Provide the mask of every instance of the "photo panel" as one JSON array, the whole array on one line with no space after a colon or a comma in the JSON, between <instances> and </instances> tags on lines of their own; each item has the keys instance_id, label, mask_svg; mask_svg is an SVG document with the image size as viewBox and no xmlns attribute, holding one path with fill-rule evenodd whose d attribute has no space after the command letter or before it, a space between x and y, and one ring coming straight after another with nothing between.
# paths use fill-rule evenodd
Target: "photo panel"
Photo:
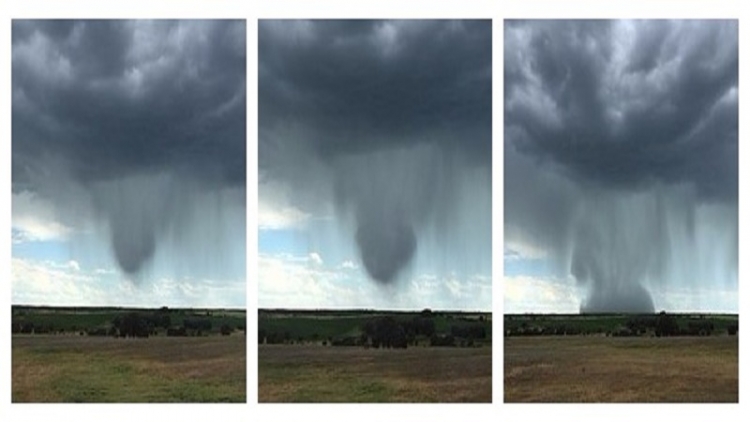
<instances>
[{"instance_id":1,"label":"photo panel","mask_svg":"<svg viewBox=\"0 0 750 422\"><path fill-rule=\"evenodd\" d=\"M260 402L492 402L492 24L491 20L260 20L258 30L258 252L258 394Z\"/></svg>"},{"instance_id":2,"label":"photo panel","mask_svg":"<svg viewBox=\"0 0 750 422\"><path fill-rule=\"evenodd\" d=\"M246 26L244 20L12 20L12 298L12 403L173 402L246 402L246 253Z\"/></svg>"},{"instance_id":3,"label":"photo panel","mask_svg":"<svg viewBox=\"0 0 750 422\"><path fill-rule=\"evenodd\" d=\"M738 185L738 20L506 20L504 30L505 79L504 84L504 397L506 402L739 402Z\"/></svg>"}]
</instances>

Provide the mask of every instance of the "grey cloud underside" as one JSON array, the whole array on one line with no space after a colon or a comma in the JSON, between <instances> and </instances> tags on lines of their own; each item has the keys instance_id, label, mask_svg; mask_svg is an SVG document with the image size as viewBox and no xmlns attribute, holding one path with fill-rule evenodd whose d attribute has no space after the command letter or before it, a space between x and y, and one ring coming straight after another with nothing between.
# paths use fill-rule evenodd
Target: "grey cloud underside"
<instances>
[{"instance_id":1,"label":"grey cloud underside","mask_svg":"<svg viewBox=\"0 0 750 422\"><path fill-rule=\"evenodd\" d=\"M558 22L508 27L512 50L506 56L506 97L509 108L506 113L506 128L513 146L521 151L558 164L573 177L606 186L629 188L658 181L693 184L700 196L737 199L737 138L738 118L736 97L728 98L738 86L737 22L635 22L633 46L618 46L620 34L613 33L611 22Z\"/></svg>"},{"instance_id":2,"label":"grey cloud underside","mask_svg":"<svg viewBox=\"0 0 750 422\"><path fill-rule=\"evenodd\" d=\"M569 273L590 290L588 298L582 301L582 310L611 310L652 311L654 305L644 285L656 290L668 280L681 279L684 286L704 276L712 284L736 278L738 167L738 44L737 21L509 21L505 29L505 152L506 236L515 241L530 243L548 250L562 273ZM703 244L713 243L723 256L708 253ZM719 263L728 265L724 271L706 269ZM706 262L709 254L715 262Z\"/></svg>"},{"instance_id":3,"label":"grey cloud underside","mask_svg":"<svg viewBox=\"0 0 750 422\"><path fill-rule=\"evenodd\" d=\"M84 183L115 178L137 171L157 171L164 167L177 168L200 178L218 179L223 183L245 184L245 81L244 22L125 21L15 21L13 28L13 121L14 183L22 184L39 171L39 156L51 156L62 161L73 176Z\"/></svg>"},{"instance_id":4,"label":"grey cloud underside","mask_svg":"<svg viewBox=\"0 0 750 422\"><path fill-rule=\"evenodd\" d=\"M215 191L217 200L228 191L245 191L245 23L241 21L32 21L14 20L12 33L13 125L13 191L27 190L52 198L60 214L74 220L77 205L60 193L60 185L80 185L86 194L74 200L90 203L96 215L104 220L109 228L114 257L124 272L135 274L153 257L167 227L187 219L202 193Z\"/></svg>"},{"instance_id":5,"label":"grey cloud underside","mask_svg":"<svg viewBox=\"0 0 750 422\"><path fill-rule=\"evenodd\" d=\"M491 21L261 21L259 27L259 162L261 179L280 180L294 191L299 207L314 209L324 202L333 202L340 221L355 220L352 236L371 279L385 283L394 282L433 231L444 232L455 225L459 206L455 202L465 174L480 169L479 184L468 187L480 197L490 196L491 134ZM478 221L477 226L489 226L489 210L486 221Z\"/></svg>"},{"instance_id":6,"label":"grey cloud underside","mask_svg":"<svg viewBox=\"0 0 750 422\"><path fill-rule=\"evenodd\" d=\"M261 134L292 123L310 132L304 141L324 160L342 154L348 154L418 143L443 143L442 147L462 149L487 165L491 162L491 25L489 21L442 22L438 21L337 21L291 22L263 21L259 30L259 90ZM392 26L392 40L386 35ZM270 162L261 159L262 166Z\"/></svg>"}]
</instances>

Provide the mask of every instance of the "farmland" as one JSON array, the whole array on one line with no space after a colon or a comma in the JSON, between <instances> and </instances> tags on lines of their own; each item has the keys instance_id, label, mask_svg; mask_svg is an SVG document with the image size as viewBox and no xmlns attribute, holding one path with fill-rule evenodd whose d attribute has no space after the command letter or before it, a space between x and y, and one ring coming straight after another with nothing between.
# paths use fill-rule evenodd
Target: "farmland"
<instances>
[{"instance_id":1,"label":"farmland","mask_svg":"<svg viewBox=\"0 0 750 422\"><path fill-rule=\"evenodd\" d=\"M330 311L260 310L259 314L258 393L260 402L490 402L492 397L492 364L491 315L487 313L434 312Z\"/></svg>"},{"instance_id":2,"label":"farmland","mask_svg":"<svg viewBox=\"0 0 750 422\"><path fill-rule=\"evenodd\" d=\"M506 315L504 346L504 398L507 402L738 402L738 338L736 329L737 315L661 315L532 315Z\"/></svg>"},{"instance_id":3,"label":"farmland","mask_svg":"<svg viewBox=\"0 0 750 422\"><path fill-rule=\"evenodd\" d=\"M14 333L12 339L12 402L246 402L246 338L243 331L245 322L243 310L170 310L161 312L172 315L168 328L148 326L147 336L132 336L124 331L123 324L118 331L113 322L125 315L141 315L145 321L159 310L105 308L38 308L13 306ZM197 319L199 314L209 319L211 327L206 323L199 329L180 330L175 327L184 327L184 320ZM167 336L167 329L184 335Z\"/></svg>"}]
</instances>

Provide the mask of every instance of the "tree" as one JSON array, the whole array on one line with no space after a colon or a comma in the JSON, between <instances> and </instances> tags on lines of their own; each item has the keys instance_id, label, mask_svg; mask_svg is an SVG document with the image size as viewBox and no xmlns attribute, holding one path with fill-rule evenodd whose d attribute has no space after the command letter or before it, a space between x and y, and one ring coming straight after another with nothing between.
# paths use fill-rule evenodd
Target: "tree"
<instances>
[{"instance_id":1,"label":"tree","mask_svg":"<svg viewBox=\"0 0 750 422\"><path fill-rule=\"evenodd\" d=\"M669 336L674 336L679 334L679 327L676 320L673 316L668 314L664 310L658 315L655 329L655 333L657 337Z\"/></svg>"},{"instance_id":2,"label":"tree","mask_svg":"<svg viewBox=\"0 0 750 422\"><path fill-rule=\"evenodd\" d=\"M391 348L406 348L408 344L409 340L405 326L396 321L392 316L386 316L368 320L362 328L364 338L369 338L369 344L365 339L358 341L363 345L371 345L376 348L382 347Z\"/></svg>"},{"instance_id":3,"label":"tree","mask_svg":"<svg viewBox=\"0 0 750 422\"><path fill-rule=\"evenodd\" d=\"M117 327L120 337L148 337L151 331L147 320L137 313L131 312L121 316L116 317L113 321L113 326Z\"/></svg>"}]
</instances>

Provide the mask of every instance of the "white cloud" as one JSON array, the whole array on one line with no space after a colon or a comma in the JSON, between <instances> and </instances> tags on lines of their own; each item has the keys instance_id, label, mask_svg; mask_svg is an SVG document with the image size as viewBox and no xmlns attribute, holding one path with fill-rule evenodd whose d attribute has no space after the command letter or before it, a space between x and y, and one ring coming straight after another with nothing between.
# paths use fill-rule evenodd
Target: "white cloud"
<instances>
[{"instance_id":1,"label":"white cloud","mask_svg":"<svg viewBox=\"0 0 750 422\"><path fill-rule=\"evenodd\" d=\"M81 270L80 266L78 262L74 260L71 260L68 262L68 266L69 268L78 272Z\"/></svg>"},{"instance_id":2,"label":"white cloud","mask_svg":"<svg viewBox=\"0 0 750 422\"><path fill-rule=\"evenodd\" d=\"M491 277L473 276L462 279L454 275L444 278L429 274L419 275L390 286L383 286L368 279L364 273L353 269L356 265L350 260L334 267L327 267L318 263L309 256L295 256L287 254L260 254L258 264L259 306L263 308L357 308L380 309L446 309L491 310Z\"/></svg>"},{"instance_id":3,"label":"white cloud","mask_svg":"<svg viewBox=\"0 0 750 422\"><path fill-rule=\"evenodd\" d=\"M14 230L13 243L18 243L36 241L63 240L72 232L71 228L63 224L55 217L53 204L36 195L27 191L12 194L12 229Z\"/></svg>"},{"instance_id":4,"label":"white cloud","mask_svg":"<svg viewBox=\"0 0 750 422\"><path fill-rule=\"evenodd\" d=\"M548 255L546 251L532 244L526 242L507 239L505 243L504 254L505 259L544 259Z\"/></svg>"},{"instance_id":5,"label":"white cloud","mask_svg":"<svg viewBox=\"0 0 750 422\"><path fill-rule=\"evenodd\" d=\"M504 277L504 313L579 313L581 300L586 296L586 291L578 285L572 276L566 279L560 279L552 277L537 277L522 275ZM714 288L708 289L698 289L686 286L665 285L659 286L648 286L657 311L664 310L672 312L737 312L739 304L737 291L729 286L725 289Z\"/></svg>"},{"instance_id":6,"label":"white cloud","mask_svg":"<svg viewBox=\"0 0 750 422\"><path fill-rule=\"evenodd\" d=\"M11 271L13 303L48 305L79 305L94 304L106 302L107 291L97 285L96 278L86 273L77 271L70 264L59 264L49 261L37 261L13 258Z\"/></svg>"},{"instance_id":7,"label":"white cloud","mask_svg":"<svg viewBox=\"0 0 750 422\"><path fill-rule=\"evenodd\" d=\"M651 289L656 311L664 310L675 312L721 312L738 312L739 302L739 296L736 289L709 288L703 288L699 289L693 288L662 288L652 287ZM712 283L706 283L707 286Z\"/></svg>"},{"instance_id":8,"label":"white cloud","mask_svg":"<svg viewBox=\"0 0 750 422\"><path fill-rule=\"evenodd\" d=\"M309 254L309 259L315 264L321 266L319 265L323 265L323 261L319 254L315 252L313 252Z\"/></svg>"},{"instance_id":9,"label":"white cloud","mask_svg":"<svg viewBox=\"0 0 750 422\"><path fill-rule=\"evenodd\" d=\"M287 254L269 255L261 254L258 261L259 299L259 306L269 308L320 308L327 307L340 302L341 298L350 295L345 287L339 287L332 281L338 279L338 275L320 266L310 265L311 259L296 257Z\"/></svg>"},{"instance_id":10,"label":"white cloud","mask_svg":"<svg viewBox=\"0 0 750 422\"><path fill-rule=\"evenodd\" d=\"M278 206L259 200L258 207L258 225L261 230L275 230L289 228L295 228L303 226L310 217L310 215L292 206Z\"/></svg>"},{"instance_id":11,"label":"white cloud","mask_svg":"<svg viewBox=\"0 0 750 422\"><path fill-rule=\"evenodd\" d=\"M356 270L360 268L357 264L350 260L346 260L341 263L340 267L341 269L352 270Z\"/></svg>"},{"instance_id":12,"label":"white cloud","mask_svg":"<svg viewBox=\"0 0 750 422\"><path fill-rule=\"evenodd\" d=\"M116 271L100 268L88 271L73 260L63 263L16 258L12 258L11 280L12 288L12 303L19 304L66 306L137 306L158 307L162 306L181 307L245 307L245 280L174 279L162 278L152 281L136 281L125 279Z\"/></svg>"},{"instance_id":13,"label":"white cloud","mask_svg":"<svg viewBox=\"0 0 750 422\"><path fill-rule=\"evenodd\" d=\"M578 313L580 309L579 292L573 278L558 280L550 277L540 278L529 276L520 275L504 277L504 313Z\"/></svg>"},{"instance_id":14,"label":"white cloud","mask_svg":"<svg viewBox=\"0 0 750 422\"><path fill-rule=\"evenodd\" d=\"M260 230L273 230L303 228L312 217L312 215L302 210L295 202L294 198L285 184L268 180L262 174L259 176L258 195L258 225Z\"/></svg>"}]
</instances>

